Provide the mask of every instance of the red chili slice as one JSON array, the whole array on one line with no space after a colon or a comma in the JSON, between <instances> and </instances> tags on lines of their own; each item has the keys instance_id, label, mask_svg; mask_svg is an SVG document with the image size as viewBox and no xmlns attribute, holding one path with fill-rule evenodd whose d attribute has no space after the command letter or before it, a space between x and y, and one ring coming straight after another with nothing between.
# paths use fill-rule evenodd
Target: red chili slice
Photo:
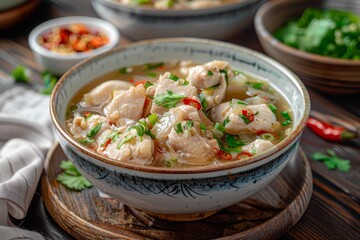
<instances>
[{"instance_id":1,"label":"red chili slice","mask_svg":"<svg viewBox=\"0 0 360 240\"><path fill-rule=\"evenodd\" d=\"M253 122L254 120L254 115L250 110L244 109L243 108L242 113L250 122Z\"/></svg>"},{"instance_id":2,"label":"red chili slice","mask_svg":"<svg viewBox=\"0 0 360 240\"><path fill-rule=\"evenodd\" d=\"M219 150L217 154L219 158L223 159L224 160L230 160L232 159L232 155L222 150Z\"/></svg>"},{"instance_id":3,"label":"red chili slice","mask_svg":"<svg viewBox=\"0 0 360 240\"><path fill-rule=\"evenodd\" d=\"M189 98L185 98L184 97L183 102L185 105L189 105L194 107L198 110L201 110L202 107L200 103L197 101L193 99Z\"/></svg>"},{"instance_id":4,"label":"red chili slice","mask_svg":"<svg viewBox=\"0 0 360 240\"><path fill-rule=\"evenodd\" d=\"M239 160L245 158L243 157L249 158L247 157L251 157L254 155L248 152L244 151L242 152L241 152L236 156L236 160L237 158Z\"/></svg>"},{"instance_id":5,"label":"red chili slice","mask_svg":"<svg viewBox=\"0 0 360 240\"><path fill-rule=\"evenodd\" d=\"M142 85L146 85L144 84L148 81L146 80L142 80L135 82L134 86Z\"/></svg>"},{"instance_id":6,"label":"red chili slice","mask_svg":"<svg viewBox=\"0 0 360 240\"><path fill-rule=\"evenodd\" d=\"M73 33L69 30L64 28L61 28L59 32L60 38L60 43L63 44L67 44L69 41L70 35Z\"/></svg>"},{"instance_id":7,"label":"red chili slice","mask_svg":"<svg viewBox=\"0 0 360 240\"><path fill-rule=\"evenodd\" d=\"M99 148L99 149L102 153L112 141L111 137L110 139L109 137L106 142Z\"/></svg>"}]
</instances>

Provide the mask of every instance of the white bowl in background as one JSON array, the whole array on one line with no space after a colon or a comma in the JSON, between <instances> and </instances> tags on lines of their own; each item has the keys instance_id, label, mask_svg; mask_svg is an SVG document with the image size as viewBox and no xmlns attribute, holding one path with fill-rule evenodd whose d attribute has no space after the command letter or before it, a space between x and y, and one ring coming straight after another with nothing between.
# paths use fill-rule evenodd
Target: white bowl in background
<instances>
[{"instance_id":1,"label":"white bowl in background","mask_svg":"<svg viewBox=\"0 0 360 240\"><path fill-rule=\"evenodd\" d=\"M34 53L36 61L44 66L45 70L52 72L52 73L60 76L68 70L79 62L85 59L107 51L111 49L117 45L120 39L120 35L117 29L111 24L103 20L97 18L78 16L73 16L69 17L65 17L53 19L43 23L39 25L31 31L28 39L30 47ZM79 23L83 24L87 26L91 29L99 29L105 33L109 37L109 42L103 46L88 52L83 52L72 54L61 54L48 50L40 45L38 42L38 37L55 27L64 26L75 23Z\"/></svg>"},{"instance_id":2,"label":"white bowl in background","mask_svg":"<svg viewBox=\"0 0 360 240\"><path fill-rule=\"evenodd\" d=\"M134 40L167 37L193 37L217 39L225 39L239 32L246 27L250 26L256 11L264 0L241 0L233 3L225 4L215 7L191 10L163 10L125 5L116 2L112 0L91 0L92 4L98 15L118 27L121 33Z\"/></svg>"}]
</instances>

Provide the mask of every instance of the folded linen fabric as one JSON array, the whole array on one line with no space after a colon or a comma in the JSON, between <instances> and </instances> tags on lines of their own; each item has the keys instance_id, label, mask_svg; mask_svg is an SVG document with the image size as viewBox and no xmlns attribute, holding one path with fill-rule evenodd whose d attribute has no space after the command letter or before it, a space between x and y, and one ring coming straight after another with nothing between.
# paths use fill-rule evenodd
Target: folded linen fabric
<instances>
[{"instance_id":1,"label":"folded linen fabric","mask_svg":"<svg viewBox=\"0 0 360 240\"><path fill-rule=\"evenodd\" d=\"M48 97L35 92L25 87L13 85L6 85L6 88L0 84L0 233L1 239L44 239L39 233L28 231L15 226L11 222L9 215L16 219L21 219L25 217L31 201L36 190L37 185L42 172L46 153L53 143L53 136L48 108Z\"/></svg>"}]
</instances>

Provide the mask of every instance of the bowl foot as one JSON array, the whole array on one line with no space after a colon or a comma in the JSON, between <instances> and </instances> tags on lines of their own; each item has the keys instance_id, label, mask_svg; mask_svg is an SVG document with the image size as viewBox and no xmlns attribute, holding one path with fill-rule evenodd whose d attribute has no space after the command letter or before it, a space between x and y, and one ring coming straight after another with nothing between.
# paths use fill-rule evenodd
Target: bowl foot
<instances>
[{"instance_id":1,"label":"bowl foot","mask_svg":"<svg viewBox=\"0 0 360 240\"><path fill-rule=\"evenodd\" d=\"M221 209L220 210L216 210L207 212L196 213L192 214L171 214L161 213L157 213L141 210L139 210L145 212L148 214L152 216L163 220L170 221L195 221L207 218L220 211Z\"/></svg>"}]
</instances>

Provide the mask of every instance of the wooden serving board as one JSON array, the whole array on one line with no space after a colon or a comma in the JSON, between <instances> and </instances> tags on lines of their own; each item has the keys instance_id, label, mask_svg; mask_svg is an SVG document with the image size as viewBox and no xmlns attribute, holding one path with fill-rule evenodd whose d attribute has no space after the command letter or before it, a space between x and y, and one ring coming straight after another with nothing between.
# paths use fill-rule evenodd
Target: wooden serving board
<instances>
[{"instance_id":1,"label":"wooden serving board","mask_svg":"<svg viewBox=\"0 0 360 240\"><path fill-rule=\"evenodd\" d=\"M170 222L158 219L136 209L126 206L114 199L103 197L95 187L79 192L69 190L57 182L56 177L60 171L59 164L61 160L67 160L60 146L56 144L48 155L45 167L45 172L42 178L42 193L47 210L54 219L64 230L77 239L189 239L193 240L198 239L276 239L285 233L296 224L306 210L312 194L312 178L310 166L304 152L300 149L297 155L271 184L252 197L220 211L208 218L192 222Z\"/></svg>"}]
</instances>

